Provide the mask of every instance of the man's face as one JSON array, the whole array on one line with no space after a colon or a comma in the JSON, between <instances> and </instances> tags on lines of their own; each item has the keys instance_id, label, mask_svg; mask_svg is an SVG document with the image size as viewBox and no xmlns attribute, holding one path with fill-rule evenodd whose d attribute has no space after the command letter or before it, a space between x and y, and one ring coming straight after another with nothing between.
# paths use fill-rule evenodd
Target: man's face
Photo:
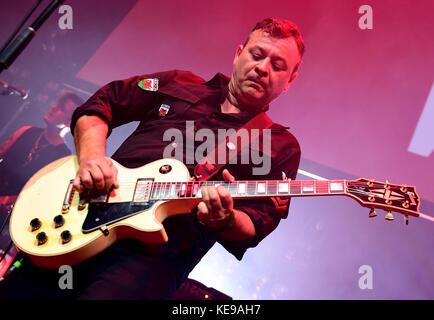
<instances>
[{"instance_id":1,"label":"man's face","mask_svg":"<svg viewBox=\"0 0 434 320\"><path fill-rule=\"evenodd\" d=\"M292 70L300 61L300 55L295 40L292 38L279 39L271 38L261 30L256 30L251 36L245 47L241 45L237 48L231 82L229 86L231 94L240 102L251 111L259 111L280 95L283 91L287 90L292 82L298 74Z\"/></svg>"},{"instance_id":2,"label":"man's face","mask_svg":"<svg viewBox=\"0 0 434 320\"><path fill-rule=\"evenodd\" d=\"M68 99L63 105L56 104L51 107L44 117L45 122L49 125L53 125L64 124L68 126L69 126L71 119L72 114L77 107L77 104L72 100Z\"/></svg>"}]
</instances>

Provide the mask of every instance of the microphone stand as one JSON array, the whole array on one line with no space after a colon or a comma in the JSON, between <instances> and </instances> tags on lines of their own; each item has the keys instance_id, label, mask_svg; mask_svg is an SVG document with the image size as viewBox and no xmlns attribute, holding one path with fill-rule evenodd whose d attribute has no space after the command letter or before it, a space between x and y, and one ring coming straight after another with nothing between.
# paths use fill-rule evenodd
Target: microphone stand
<instances>
[{"instance_id":1,"label":"microphone stand","mask_svg":"<svg viewBox=\"0 0 434 320\"><path fill-rule=\"evenodd\" d=\"M29 90L28 91L22 90L17 93L14 91L17 89L11 89L15 92L9 94L15 94L20 95L23 101L21 105L18 109L12 116L5 125L1 128L0 133L0 141L2 141L3 137L6 133L9 128L17 119L20 114L29 106L30 102L27 98L28 98L28 94ZM25 95L23 95L23 92L25 92Z\"/></svg>"},{"instance_id":2,"label":"microphone stand","mask_svg":"<svg viewBox=\"0 0 434 320\"><path fill-rule=\"evenodd\" d=\"M39 16L33 23L32 25L24 30L8 47L8 43L11 43L11 38L13 38L14 34L8 40L5 45L4 45L0 54L0 73L5 69L9 67L27 46L33 38L41 26L57 7L66 0L53 0ZM32 9L25 19L18 28L15 32L15 34L28 18L35 8L39 5L40 0Z\"/></svg>"}]
</instances>

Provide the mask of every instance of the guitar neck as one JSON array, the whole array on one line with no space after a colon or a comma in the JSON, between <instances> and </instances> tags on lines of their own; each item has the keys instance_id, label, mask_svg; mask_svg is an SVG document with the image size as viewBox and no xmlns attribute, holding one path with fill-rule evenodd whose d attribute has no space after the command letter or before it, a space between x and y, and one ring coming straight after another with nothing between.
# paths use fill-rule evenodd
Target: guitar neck
<instances>
[{"instance_id":1,"label":"guitar neck","mask_svg":"<svg viewBox=\"0 0 434 320\"><path fill-rule=\"evenodd\" d=\"M238 181L233 182L223 181L212 181L172 182L153 182L150 200L190 199L202 198L201 189L206 186L224 186L230 193L233 199L271 197L275 196L286 197L333 195L344 195L346 192L347 184L347 180L254 180Z\"/></svg>"}]
</instances>

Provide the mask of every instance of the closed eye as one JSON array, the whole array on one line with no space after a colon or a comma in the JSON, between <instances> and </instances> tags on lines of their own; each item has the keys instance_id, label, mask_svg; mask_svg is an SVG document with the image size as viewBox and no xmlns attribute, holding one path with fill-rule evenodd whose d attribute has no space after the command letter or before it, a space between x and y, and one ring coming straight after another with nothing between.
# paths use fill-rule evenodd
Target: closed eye
<instances>
[{"instance_id":1,"label":"closed eye","mask_svg":"<svg viewBox=\"0 0 434 320\"><path fill-rule=\"evenodd\" d=\"M283 71L287 69L286 66L280 63L273 63L273 68L278 71Z\"/></svg>"}]
</instances>

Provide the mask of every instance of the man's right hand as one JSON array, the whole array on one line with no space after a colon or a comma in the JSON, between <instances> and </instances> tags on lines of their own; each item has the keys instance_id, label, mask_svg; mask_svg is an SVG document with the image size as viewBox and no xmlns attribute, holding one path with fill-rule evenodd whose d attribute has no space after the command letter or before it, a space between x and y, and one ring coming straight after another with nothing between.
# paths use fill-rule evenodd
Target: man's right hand
<instances>
[{"instance_id":1,"label":"man's right hand","mask_svg":"<svg viewBox=\"0 0 434 320\"><path fill-rule=\"evenodd\" d=\"M85 189L103 191L109 191L112 187L119 188L119 184L117 178L117 170L110 158L106 157L105 146L108 129L107 123L97 116L91 116L83 115L78 120L74 132L74 139L77 152L77 156L79 160L79 168L73 183L74 188L82 193Z\"/></svg>"},{"instance_id":2,"label":"man's right hand","mask_svg":"<svg viewBox=\"0 0 434 320\"><path fill-rule=\"evenodd\" d=\"M95 156L80 160L80 165L73 183L74 188L79 192L82 192L86 189L92 190L107 191L107 192L114 186L115 189L119 188L119 184L117 178L117 170L110 158L103 156Z\"/></svg>"}]
</instances>

